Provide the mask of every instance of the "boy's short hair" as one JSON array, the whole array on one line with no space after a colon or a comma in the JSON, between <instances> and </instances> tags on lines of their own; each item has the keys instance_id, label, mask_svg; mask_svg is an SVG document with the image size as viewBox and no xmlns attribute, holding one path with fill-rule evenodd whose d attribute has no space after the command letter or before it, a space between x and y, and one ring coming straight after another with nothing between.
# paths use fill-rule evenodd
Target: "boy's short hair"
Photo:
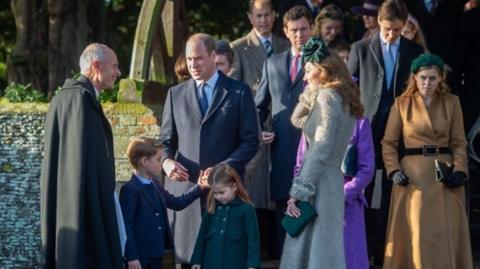
<instances>
[{"instance_id":1,"label":"boy's short hair","mask_svg":"<svg viewBox=\"0 0 480 269\"><path fill-rule=\"evenodd\" d=\"M351 47L349 43L345 40L341 38L338 38L329 43L328 48L335 51L335 52L346 51L350 52Z\"/></svg>"},{"instance_id":2,"label":"boy's short hair","mask_svg":"<svg viewBox=\"0 0 480 269\"><path fill-rule=\"evenodd\" d=\"M299 20L303 17L305 17L311 26L313 24L313 20L311 12L305 7L303 6L298 5L293 7L286 12L283 17L283 26L287 28L287 23L290 21L295 21Z\"/></svg>"},{"instance_id":3,"label":"boy's short hair","mask_svg":"<svg viewBox=\"0 0 480 269\"><path fill-rule=\"evenodd\" d=\"M139 162L141 158L145 157L149 158L155 155L159 149L163 149L161 145L157 140L151 138L143 137L134 137L127 147L126 154L130 164L135 169L139 169Z\"/></svg>"},{"instance_id":4,"label":"boy's short hair","mask_svg":"<svg viewBox=\"0 0 480 269\"><path fill-rule=\"evenodd\" d=\"M408 15L408 10L406 6L402 0L386 0L381 6L378 13L378 19L381 20L393 21L396 19L398 19L405 23L407 21Z\"/></svg>"}]
</instances>

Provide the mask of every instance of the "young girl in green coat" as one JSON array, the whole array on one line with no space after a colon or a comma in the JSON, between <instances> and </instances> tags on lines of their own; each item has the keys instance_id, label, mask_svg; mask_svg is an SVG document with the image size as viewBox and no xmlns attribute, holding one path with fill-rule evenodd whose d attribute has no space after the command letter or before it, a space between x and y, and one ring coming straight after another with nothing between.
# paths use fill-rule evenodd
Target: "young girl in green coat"
<instances>
[{"instance_id":1,"label":"young girl in green coat","mask_svg":"<svg viewBox=\"0 0 480 269\"><path fill-rule=\"evenodd\" d=\"M208 178L208 182L211 187L207 202L207 212L204 214L192 257L191 259L192 269L219 269L226 268L235 269L260 268L260 251L258 227L255 211L237 173L232 167L227 164L218 164L213 169Z\"/></svg>"}]
</instances>

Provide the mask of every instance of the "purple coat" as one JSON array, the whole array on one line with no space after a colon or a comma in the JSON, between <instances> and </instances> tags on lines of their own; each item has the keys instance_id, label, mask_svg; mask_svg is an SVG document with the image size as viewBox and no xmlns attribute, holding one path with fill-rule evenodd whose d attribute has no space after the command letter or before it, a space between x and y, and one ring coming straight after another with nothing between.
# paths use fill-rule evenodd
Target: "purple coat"
<instances>
[{"instance_id":1,"label":"purple coat","mask_svg":"<svg viewBox=\"0 0 480 269\"><path fill-rule=\"evenodd\" d=\"M364 215L364 208L367 204L363 192L372 179L375 167L374 158L374 150L370 123L367 118L357 119L350 143L356 146L357 154L357 174L353 178L345 176L344 181L345 208L344 219L344 240L346 260L346 269L368 269L369 266L366 241L366 237ZM297 153L296 165L294 169L294 177L299 174L303 162L303 158L308 146L303 135L302 135Z\"/></svg>"}]
</instances>

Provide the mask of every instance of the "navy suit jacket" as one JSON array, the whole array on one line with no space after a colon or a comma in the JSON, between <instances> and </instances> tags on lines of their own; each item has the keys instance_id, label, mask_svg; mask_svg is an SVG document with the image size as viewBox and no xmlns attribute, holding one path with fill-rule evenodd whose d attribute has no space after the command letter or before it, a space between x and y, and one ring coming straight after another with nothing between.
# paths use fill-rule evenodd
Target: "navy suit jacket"
<instances>
[{"instance_id":1,"label":"navy suit jacket","mask_svg":"<svg viewBox=\"0 0 480 269\"><path fill-rule=\"evenodd\" d=\"M168 223L167 214L167 208L175 210L182 210L196 199L201 196L202 191L198 185L193 187L187 192L177 197L173 196L161 186L153 182L156 193L160 199L152 200L145 189L145 185L133 174L131 180L123 185L120 192L120 202L126 230L127 238L125 249L125 256L128 261L137 259L144 261L151 257L159 257L163 256L165 250L174 248L172 237Z\"/></svg>"},{"instance_id":2,"label":"navy suit jacket","mask_svg":"<svg viewBox=\"0 0 480 269\"><path fill-rule=\"evenodd\" d=\"M293 111L298 101L299 96L303 90L304 86L303 78L304 74L303 69L300 69L293 84L289 76L291 53L291 49L287 51L273 55L265 62L263 69L262 79L259 85L255 99L256 104L261 124L264 124L271 112L272 120L272 130L275 134L275 138L270 147L271 151L270 196L273 201L288 199L293 176L293 171L296 160L297 149L300 141L301 133L300 129L293 127L290 120Z\"/></svg>"}]
</instances>

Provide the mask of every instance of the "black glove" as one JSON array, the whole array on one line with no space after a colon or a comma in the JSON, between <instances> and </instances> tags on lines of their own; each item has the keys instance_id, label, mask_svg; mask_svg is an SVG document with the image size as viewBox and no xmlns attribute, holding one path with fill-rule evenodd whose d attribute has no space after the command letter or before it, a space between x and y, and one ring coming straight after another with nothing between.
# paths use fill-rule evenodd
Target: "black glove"
<instances>
[{"instance_id":1,"label":"black glove","mask_svg":"<svg viewBox=\"0 0 480 269\"><path fill-rule=\"evenodd\" d=\"M444 183L447 187L451 188L455 188L460 187L464 185L464 182L467 177L467 175L463 172L459 171L455 171L452 175L447 178Z\"/></svg>"},{"instance_id":2,"label":"black glove","mask_svg":"<svg viewBox=\"0 0 480 269\"><path fill-rule=\"evenodd\" d=\"M391 180L396 184L402 186L407 186L409 183L409 178L401 171L396 171L391 174Z\"/></svg>"}]
</instances>

